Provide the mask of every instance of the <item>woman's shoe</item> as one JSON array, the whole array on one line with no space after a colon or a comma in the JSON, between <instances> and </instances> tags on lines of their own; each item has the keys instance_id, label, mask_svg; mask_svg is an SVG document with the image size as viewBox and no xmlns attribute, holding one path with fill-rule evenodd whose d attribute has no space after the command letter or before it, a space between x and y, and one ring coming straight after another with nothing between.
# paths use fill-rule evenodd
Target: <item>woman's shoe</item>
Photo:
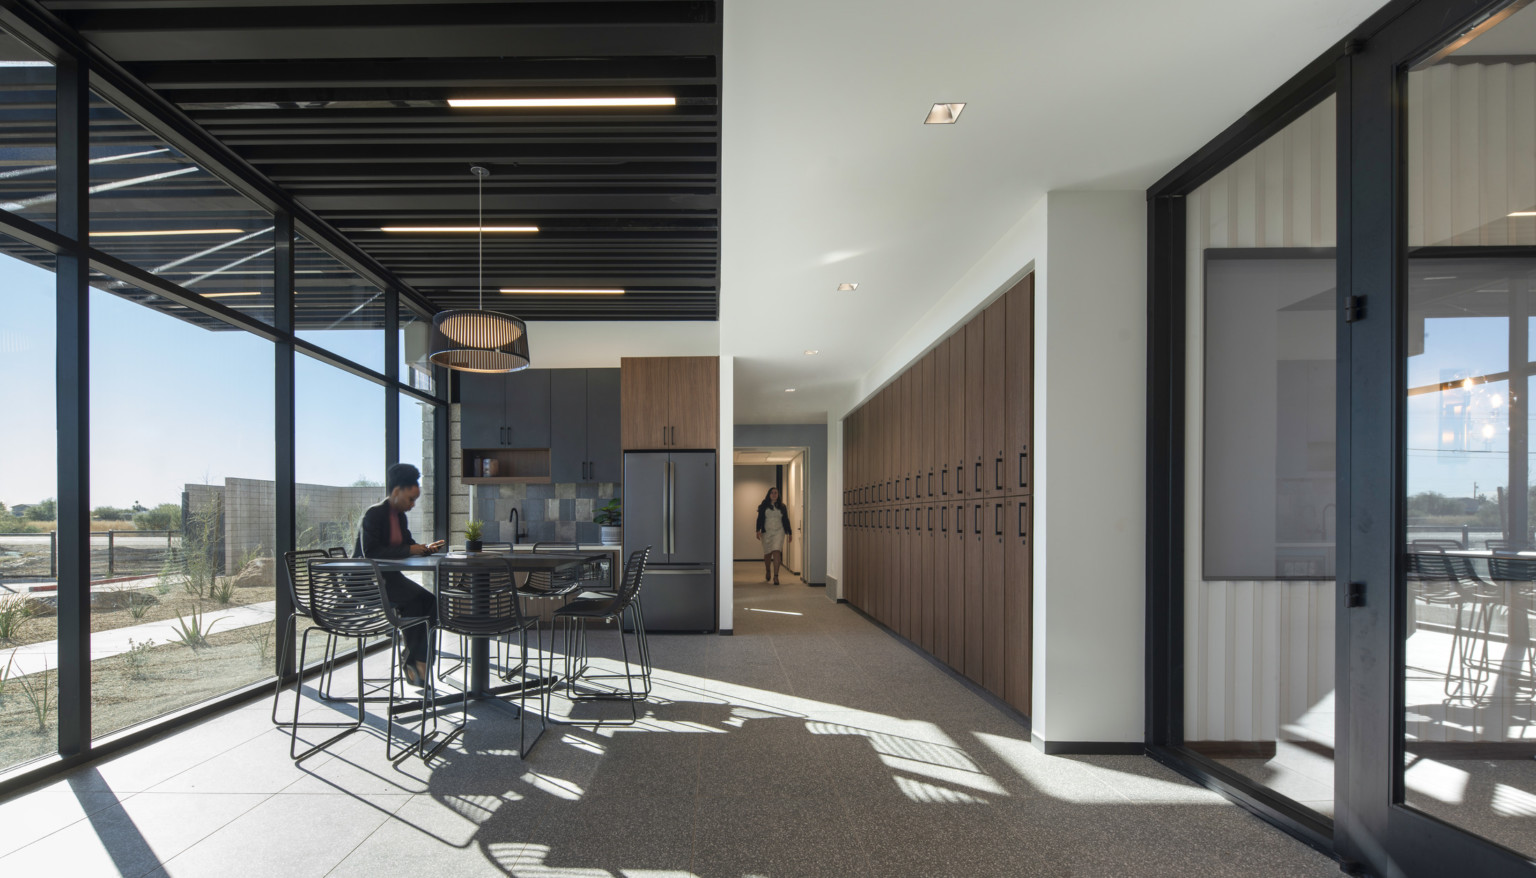
<instances>
[{"instance_id":1,"label":"woman's shoe","mask_svg":"<svg viewBox=\"0 0 1536 878\"><path fill-rule=\"evenodd\" d=\"M775 586L780 585L778 578L774 578L773 583Z\"/></svg>"},{"instance_id":2,"label":"woman's shoe","mask_svg":"<svg viewBox=\"0 0 1536 878\"><path fill-rule=\"evenodd\" d=\"M403 675L408 685L419 688L424 688L426 684L425 676L415 663L403 660L402 665Z\"/></svg>"}]
</instances>

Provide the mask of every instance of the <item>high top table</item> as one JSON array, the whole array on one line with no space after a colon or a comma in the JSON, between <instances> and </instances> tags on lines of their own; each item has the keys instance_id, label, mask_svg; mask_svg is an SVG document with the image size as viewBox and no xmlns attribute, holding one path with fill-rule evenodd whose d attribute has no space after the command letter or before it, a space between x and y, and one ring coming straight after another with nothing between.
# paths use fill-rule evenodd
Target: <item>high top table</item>
<instances>
[{"instance_id":1,"label":"high top table","mask_svg":"<svg viewBox=\"0 0 1536 878\"><path fill-rule=\"evenodd\" d=\"M514 573L558 572L608 558L608 552L591 553L516 553L503 555L494 553L450 553L408 557L403 559L373 559L381 571L410 572L427 571L432 574L430 589L435 593L437 582L436 574L438 565L444 557L485 559L487 563L494 561L506 563ZM468 686L464 691L435 699L437 707L457 705L466 699L476 701L490 699L499 700L500 696L519 693L524 686L540 689L558 682L558 675L530 679L495 687L490 685L490 644L486 637L471 638ZM425 707L425 699L397 702L391 710L394 715L421 712ZM326 561L316 559L311 566L322 569ZM527 592L531 596L539 596L538 592Z\"/></svg>"}]
</instances>

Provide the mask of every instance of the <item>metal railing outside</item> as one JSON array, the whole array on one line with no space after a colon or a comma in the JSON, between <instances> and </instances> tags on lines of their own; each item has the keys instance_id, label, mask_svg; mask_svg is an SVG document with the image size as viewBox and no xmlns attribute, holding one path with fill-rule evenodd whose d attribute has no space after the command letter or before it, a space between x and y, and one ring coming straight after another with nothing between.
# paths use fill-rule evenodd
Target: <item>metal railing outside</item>
<instances>
[{"instance_id":1,"label":"metal railing outside","mask_svg":"<svg viewBox=\"0 0 1536 878\"><path fill-rule=\"evenodd\" d=\"M176 531L111 530L90 533L90 565L92 581L159 574L169 564L181 564L181 534ZM59 545L56 532L0 533L0 581L30 582L47 581L57 578Z\"/></svg>"}]
</instances>

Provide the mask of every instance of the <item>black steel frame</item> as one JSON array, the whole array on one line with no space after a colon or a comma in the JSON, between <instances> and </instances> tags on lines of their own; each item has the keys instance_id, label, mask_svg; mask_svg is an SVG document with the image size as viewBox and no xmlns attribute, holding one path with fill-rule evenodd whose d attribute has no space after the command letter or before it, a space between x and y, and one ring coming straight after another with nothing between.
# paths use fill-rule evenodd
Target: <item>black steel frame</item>
<instances>
[{"instance_id":1,"label":"black steel frame","mask_svg":"<svg viewBox=\"0 0 1536 878\"><path fill-rule=\"evenodd\" d=\"M1402 288L1408 257L1403 211L1406 165L1401 150L1406 66L1495 12L1504 0L1394 0L1148 190L1148 276L1146 744L1148 755L1224 795L1307 843L1339 858L1345 872L1390 875L1427 874L1529 875L1533 865L1526 857L1402 805L1403 681L1400 671L1406 604L1402 569L1406 473L1401 438L1404 434L1406 371L1401 348L1407 319ZM1335 819L1331 822L1183 746L1184 648L1183 618L1185 474L1185 196L1331 93L1336 95L1338 119L1338 507L1342 524L1337 548ZM1364 596L1364 607L1346 607L1351 584ZM1350 295L1364 306L1349 315Z\"/></svg>"},{"instance_id":2,"label":"black steel frame","mask_svg":"<svg viewBox=\"0 0 1536 878\"><path fill-rule=\"evenodd\" d=\"M274 676L94 740L91 733L89 584L90 392L89 285L93 269L194 309L230 327L273 341L276 558L295 547L295 355L300 353L385 387L386 465L399 459L398 403L402 394L435 406L435 528L440 534L448 532L448 426L446 371L436 368L436 395L399 383L398 308L409 307L424 319L436 311L431 303L358 249L140 83L28 3L0 0L0 26L55 63L57 80L57 231L0 210L0 232L54 254L56 261L56 302L58 475L58 753L0 771L0 797L268 692L276 679L296 680L295 642L275 656ZM269 325L89 246L89 109L93 92L114 104L251 201L273 213L275 319ZM372 370L294 335L294 240L301 234L386 293L385 371ZM287 592L277 589L278 615L287 611ZM320 671L319 664L303 671L304 676Z\"/></svg>"}]
</instances>

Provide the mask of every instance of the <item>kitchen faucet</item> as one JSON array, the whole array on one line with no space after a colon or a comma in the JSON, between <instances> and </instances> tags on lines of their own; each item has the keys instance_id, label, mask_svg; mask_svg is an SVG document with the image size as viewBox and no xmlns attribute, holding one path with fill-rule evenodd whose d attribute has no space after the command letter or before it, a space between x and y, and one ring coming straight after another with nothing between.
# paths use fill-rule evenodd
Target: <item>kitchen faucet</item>
<instances>
[{"instance_id":1,"label":"kitchen faucet","mask_svg":"<svg viewBox=\"0 0 1536 878\"><path fill-rule=\"evenodd\" d=\"M513 503L510 513L509 520L513 525L513 531L511 541L515 546L518 542L520 528L519 523L519 509L517 505Z\"/></svg>"}]
</instances>

